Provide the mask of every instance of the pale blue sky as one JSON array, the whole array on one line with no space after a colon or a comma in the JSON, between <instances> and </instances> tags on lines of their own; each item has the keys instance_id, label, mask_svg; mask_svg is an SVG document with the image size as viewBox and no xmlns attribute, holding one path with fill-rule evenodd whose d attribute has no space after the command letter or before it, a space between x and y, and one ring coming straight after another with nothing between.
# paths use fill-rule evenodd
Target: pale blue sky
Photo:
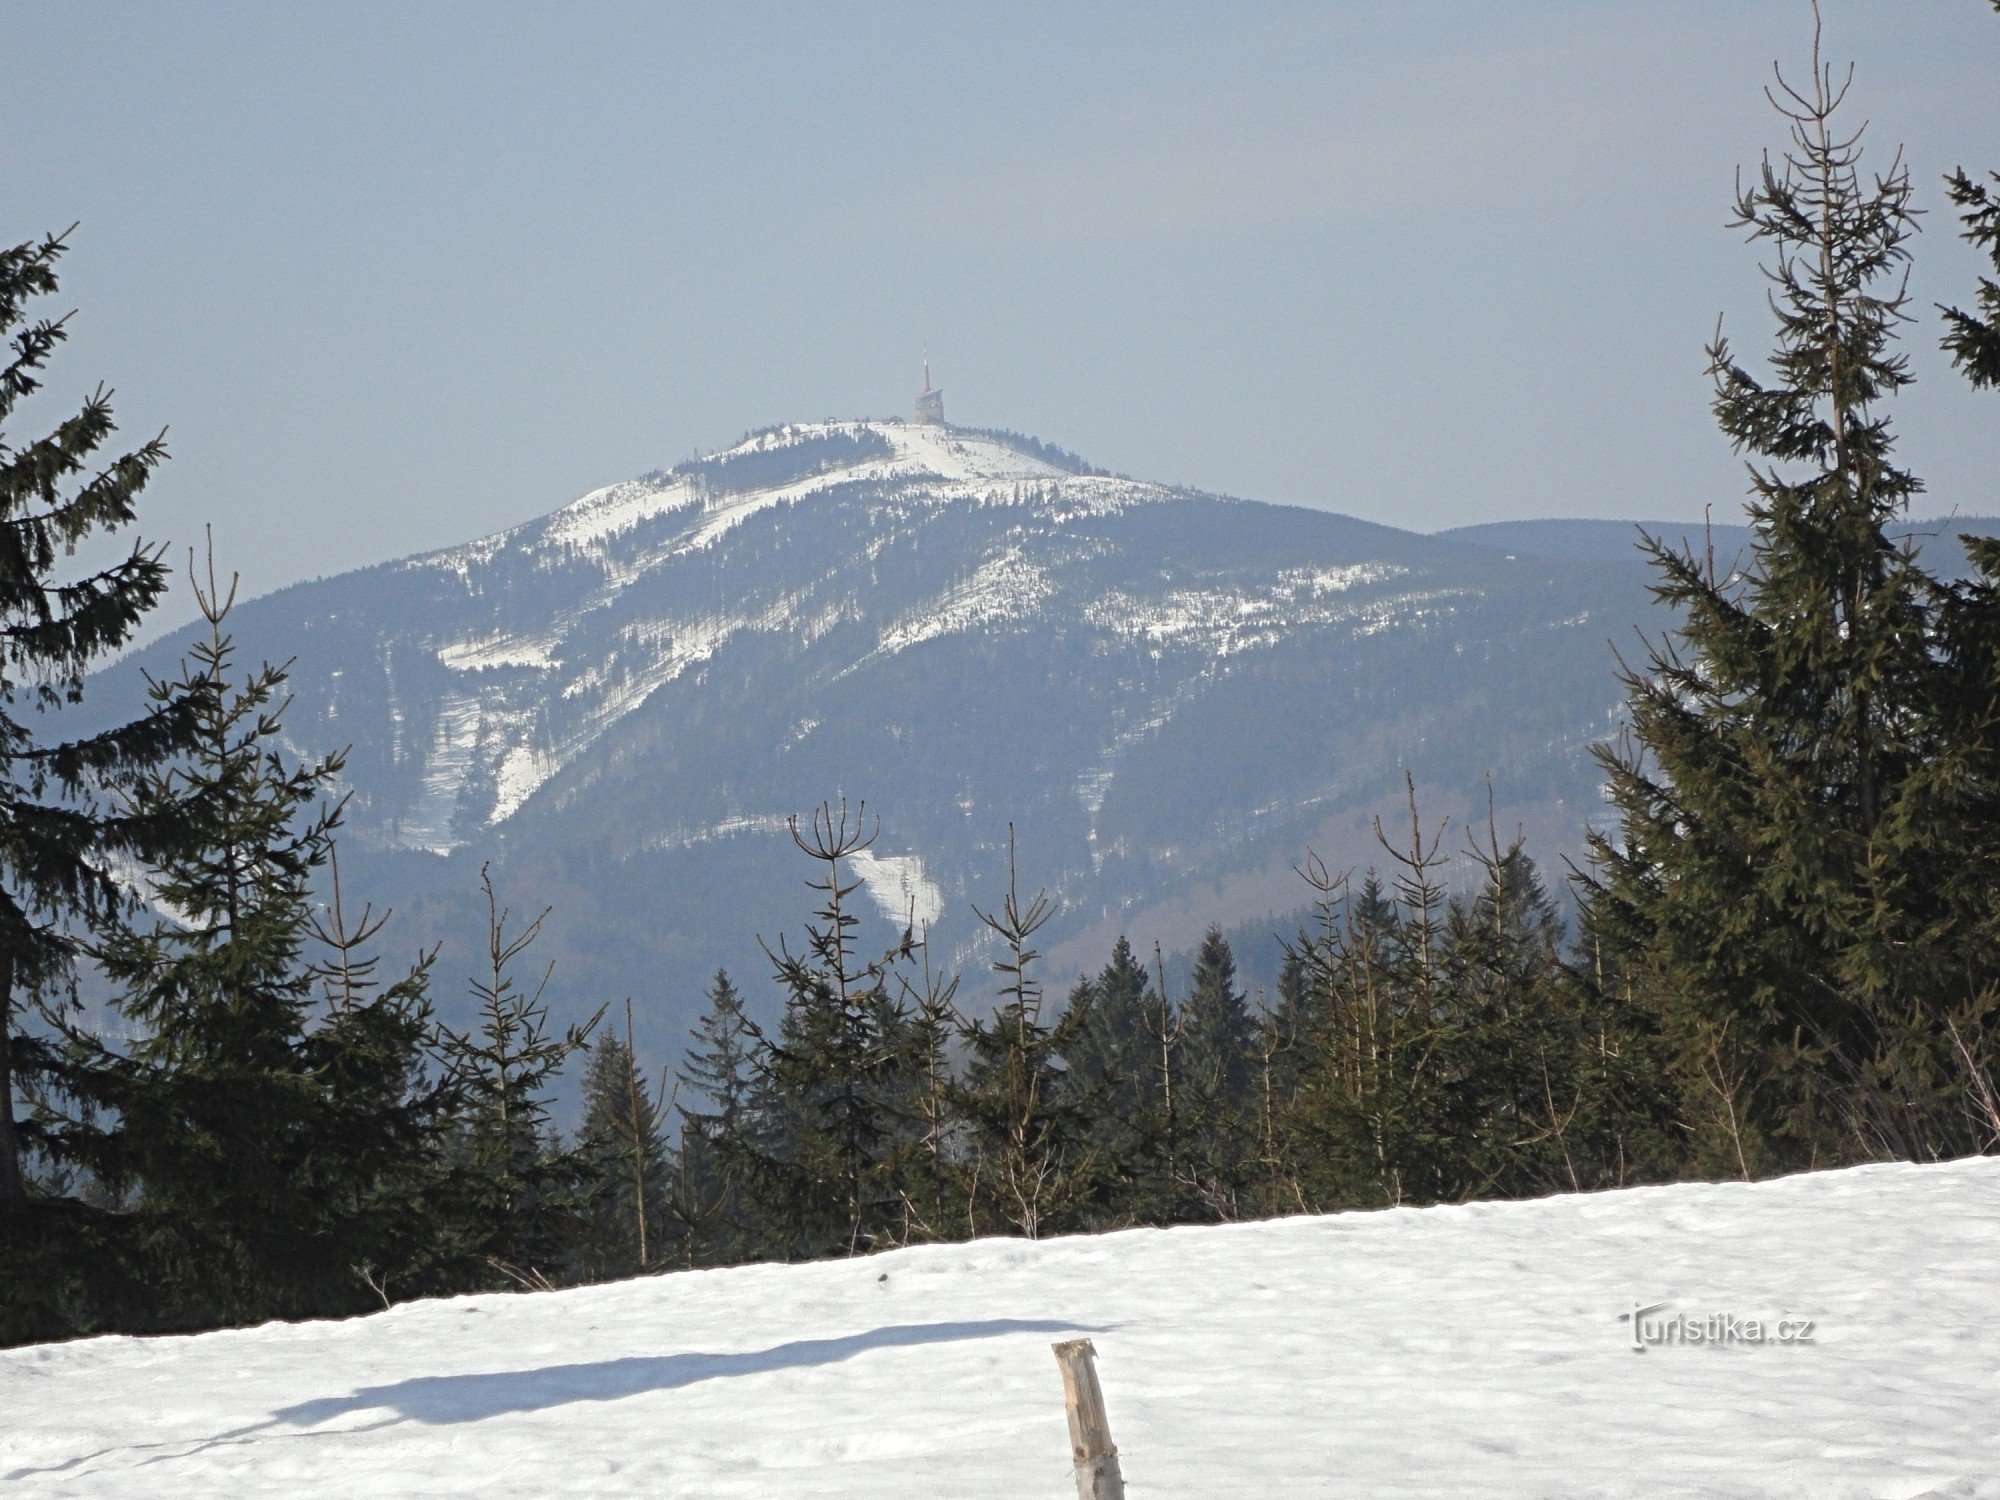
<instances>
[{"instance_id":1,"label":"pale blue sky","mask_svg":"<svg viewBox=\"0 0 2000 1500\"><path fill-rule=\"evenodd\" d=\"M171 422L175 460L157 486L146 530L186 541L206 519L252 590L478 535L779 419L904 413L927 344L956 421L1026 430L1130 473L1419 527L1534 515L1691 517L1739 498L1740 472L1709 425L1700 348L1720 311L1745 350L1767 342L1754 254L1723 228L1735 169L1780 136L1759 92L1773 58L1802 59L1811 26L1805 0L1451 3L665 6L13 4L0 8L0 237L10 242L81 219L64 294L80 311L55 384L67 395L107 378L131 433ZM1920 510L1996 511L2000 413L1943 372L1929 301L1964 296L1976 263L1954 236L1937 178L1952 165L2000 169L2000 24L1986 0L1826 0L1830 53L1860 60L1856 99L1881 157L1904 142L1931 217L1918 249L1917 391L1902 403L1906 455L1933 488Z\"/></svg>"}]
</instances>

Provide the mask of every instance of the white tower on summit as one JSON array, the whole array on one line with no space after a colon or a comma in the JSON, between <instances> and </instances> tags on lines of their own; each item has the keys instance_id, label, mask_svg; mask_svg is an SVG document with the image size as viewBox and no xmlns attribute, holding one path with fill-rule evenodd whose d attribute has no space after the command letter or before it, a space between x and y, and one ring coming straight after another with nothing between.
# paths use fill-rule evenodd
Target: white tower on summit
<instances>
[{"instance_id":1,"label":"white tower on summit","mask_svg":"<svg viewBox=\"0 0 2000 1500\"><path fill-rule=\"evenodd\" d=\"M927 355L924 360L924 388L915 397L914 421L920 424L946 426L943 403L943 389L932 387Z\"/></svg>"}]
</instances>

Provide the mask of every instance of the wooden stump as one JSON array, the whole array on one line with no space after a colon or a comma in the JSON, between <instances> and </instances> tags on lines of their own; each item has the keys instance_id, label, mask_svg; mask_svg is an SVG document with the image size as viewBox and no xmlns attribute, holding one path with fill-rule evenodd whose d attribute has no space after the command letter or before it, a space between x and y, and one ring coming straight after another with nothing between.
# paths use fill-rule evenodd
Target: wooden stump
<instances>
[{"instance_id":1,"label":"wooden stump","mask_svg":"<svg viewBox=\"0 0 2000 1500\"><path fill-rule=\"evenodd\" d=\"M1094 1363L1095 1349L1090 1340L1080 1339L1052 1345L1064 1380L1066 1408L1079 1500L1125 1500L1124 1485Z\"/></svg>"}]
</instances>

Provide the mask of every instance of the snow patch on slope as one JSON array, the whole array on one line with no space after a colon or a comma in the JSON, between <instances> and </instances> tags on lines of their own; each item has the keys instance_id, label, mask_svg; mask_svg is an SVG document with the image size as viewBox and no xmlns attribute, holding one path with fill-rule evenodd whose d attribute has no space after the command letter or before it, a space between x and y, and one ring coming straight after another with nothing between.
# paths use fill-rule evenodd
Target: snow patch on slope
<instances>
[{"instance_id":1,"label":"snow patch on slope","mask_svg":"<svg viewBox=\"0 0 2000 1500\"><path fill-rule=\"evenodd\" d=\"M502 756L496 775L496 803L487 818L488 824L497 824L512 816L560 767L554 759L530 745L518 744L508 747Z\"/></svg>"},{"instance_id":2,"label":"snow patch on slope","mask_svg":"<svg viewBox=\"0 0 2000 1500\"><path fill-rule=\"evenodd\" d=\"M1325 601L1362 585L1380 583L1405 574L1407 569L1379 562L1332 568L1286 570L1275 579L1174 589L1148 596L1112 589L1085 607L1085 618L1110 634L1155 642L1195 644L1219 658L1254 647L1272 645L1300 626L1329 623L1419 596L1411 595L1364 605Z\"/></svg>"},{"instance_id":3,"label":"snow patch on slope","mask_svg":"<svg viewBox=\"0 0 2000 1500\"><path fill-rule=\"evenodd\" d=\"M524 667L542 670L554 665L550 641L497 633L487 636L449 644L438 649L437 658L441 664L453 670L463 671L493 668Z\"/></svg>"},{"instance_id":4,"label":"snow patch on slope","mask_svg":"<svg viewBox=\"0 0 2000 1500\"><path fill-rule=\"evenodd\" d=\"M557 512L547 525L541 540L550 545L584 548L650 518L693 504L696 498L691 485L683 481L634 480L606 486L589 493Z\"/></svg>"},{"instance_id":5,"label":"snow patch on slope","mask_svg":"<svg viewBox=\"0 0 2000 1500\"><path fill-rule=\"evenodd\" d=\"M982 562L972 574L952 586L923 608L905 615L880 634L877 651L891 655L936 638L977 628L986 628L1030 616L1055 590L1043 570L1026 559L1019 548L1010 548Z\"/></svg>"},{"instance_id":6,"label":"snow patch on slope","mask_svg":"<svg viewBox=\"0 0 2000 1500\"><path fill-rule=\"evenodd\" d=\"M918 929L936 922L944 910L943 896L937 885L927 876L921 858L916 855L879 855L870 849L862 849L850 855L850 862L867 893L887 919L896 924L913 923Z\"/></svg>"},{"instance_id":7,"label":"snow patch on slope","mask_svg":"<svg viewBox=\"0 0 2000 1500\"><path fill-rule=\"evenodd\" d=\"M400 845L442 854L450 852L460 840L454 835L453 824L461 792L476 763L482 720L480 701L474 694L451 692L440 703L432 744L426 757L419 795L400 821L397 840Z\"/></svg>"},{"instance_id":8,"label":"snow patch on slope","mask_svg":"<svg viewBox=\"0 0 2000 1500\"><path fill-rule=\"evenodd\" d=\"M680 827L669 830L646 840L645 847L654 851L671 851L748 834L767 835L786 833L789 828L789 817L781 815L762 814L733 815L711 825L695 828Z\"/></svg>"}]
</instances>

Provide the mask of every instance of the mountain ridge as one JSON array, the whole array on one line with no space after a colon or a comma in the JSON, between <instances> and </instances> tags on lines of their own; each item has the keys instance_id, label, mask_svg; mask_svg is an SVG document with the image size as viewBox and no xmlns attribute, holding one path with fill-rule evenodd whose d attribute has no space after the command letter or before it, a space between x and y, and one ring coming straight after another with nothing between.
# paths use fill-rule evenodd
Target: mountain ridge
<instances>
[{"instance_id":1,"label":"mountain ridge","mask_svg":"<svg viewBox=\"0 0 2000 1500\"><path fill-rule=\"evenodd\" d=\"M1712 546L1719 558L1748 555L1753 534L1747 524L1568 518L1522 518L1449 528L1431 535L1494 549L1543 558L1573 561L1630 561L1643 533L1698 553ZM1888 528L1891 539L1913 539L1920 552L1935 551L1938 541L1952 542L1960 535L2000 536L2000 517L1973 515L1907 519ZM1964 558L1948 544L1937 559L1940 575L1953 578L1965 577Z\"/></svg>"},{"instance_id":2,"label":"mountain ridge","mask_svg":"<svg viewBox=\"0 0 2000 1500\"><path fill-rule=\"evenodd\" d=\"M1588 746L1613 728L1618 698L1606 641L1646 615L1642 567L1520 558L1464 539L1428 537L1329 511L1269 505L1104 473L1049 445L1015 434L881 420L783 424L666 470L601 487L544 516L462 544L291 587L242 603L230 621L245 659L294 660L288 738L304 753L349 747L343 874L397 911L396 942L445 937L448 955L476 951L476 872L488 862L517 907L555 905L550 931L562 1009L635 994L644 1042L676 1050L703 978L721 964L759 988L759 936L795 928L807 905L784 820L843 793L881 817L881 840L856 867L882 929L930 919L938 958L977 982L984 955L968 905L998 888L1012 824L1027 886L1048 885L1064 912L1048 933L1053 984L1124 932L1182 947L1191 914L1230 924L1298 904L1293 868L1309 846L1340 862L1366 857L1376 814L1393 809L1409 772L1437 817L1482 818L1490 772L1502 827L1524 826L1549 861L1572 849L1597 799ZM185 631L157 641L107 673L114 700L185 648Z\"/></svg>"}]
</instances>

